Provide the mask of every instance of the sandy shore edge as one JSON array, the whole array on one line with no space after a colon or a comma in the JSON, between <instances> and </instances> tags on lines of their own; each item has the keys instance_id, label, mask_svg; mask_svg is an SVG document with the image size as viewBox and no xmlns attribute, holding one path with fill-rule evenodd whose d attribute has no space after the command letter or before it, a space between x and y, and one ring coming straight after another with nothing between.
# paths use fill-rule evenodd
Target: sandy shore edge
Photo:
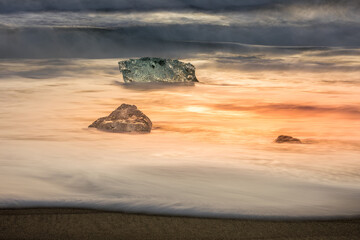
<instances>
[{"instance_id":1,"label":"sandy shore edge","mask_svg":"<svg viewBox=\"0 0 360 240\"><path fill-rule=\"evenodd\" d=\"M117 212L87 209L67 208L20 208L16 209L0 209L0 239L360 239L360 218L317 220L271 220L249 219L230 219L187 217L154 215Z\"/></svg>"}]
</instances>

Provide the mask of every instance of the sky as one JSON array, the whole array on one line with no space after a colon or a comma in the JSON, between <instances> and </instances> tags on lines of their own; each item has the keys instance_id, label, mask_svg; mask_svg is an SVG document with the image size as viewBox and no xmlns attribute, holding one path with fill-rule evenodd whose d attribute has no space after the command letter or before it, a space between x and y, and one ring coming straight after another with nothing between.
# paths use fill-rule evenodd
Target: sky
<instances>
[{"instance_id":1,"label":"sky","mask_svg":"<svg viewBox=\"0 0 360 240\"><path fill-rule=\"evenodd\" d=\"M90 58L138 56L142 54L172 57L172 56L187 57L195 53L211 53L218 50L233 52L234 45L225 44L241 44L275 46L296 46L357 48L360 44L360 2L353 0L344 1L272 0L239 1L231 0L220 1L202 0L193 1L187 0L124 1L106 0L102 1L88 0L65 1L53 0L0 0L0 58L37 58L60 57L83 57Z\"/></svg>"}]
</instances>

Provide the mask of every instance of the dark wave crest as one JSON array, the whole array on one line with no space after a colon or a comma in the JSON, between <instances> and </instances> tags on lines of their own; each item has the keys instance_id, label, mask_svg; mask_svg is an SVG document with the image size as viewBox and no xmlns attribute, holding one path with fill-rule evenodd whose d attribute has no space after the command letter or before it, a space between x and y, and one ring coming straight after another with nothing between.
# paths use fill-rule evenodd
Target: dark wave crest
<instances>
[{"instance_id":1,"label":"dark wave crest","mask_svg":"<svg viewBox=\"0 0 360 240\"><path fill-rule=\"evenodd\" d=\"M322 35L315 35L315 30L307 29L308 34L295 38L290 34L293 30L289 28L270 28L244 29L233 27L227 27L207 25L167 25L163 26L141 26L114 28L58 28L16 28L0 27L0 58L36 58L69 57L101 58L106 57L127 57L152 56L185 58L201 53L213 53L217 51L222 51L239 55L219 59L219 61L229 61L240 60L254 63L260 59L253 54L264 52L280 52L284 53L305 52L312 54L332 54L336 51L323 46L336 46L341 43L345 46L352 46L355 38L347 38L348 42L342 40L342 34L335 37L329 32L324 31ZM343 49L340 53L344 55L350 54L358 56L359 52ZM295 47L262 47L250 46L245 44L276 46L286 45ZM258 37L260 33L269 32L266 39ZM357 35L360 40L360 27L358 27ZM244 53L255 53L244 58ZM313 47L296 47L303 45L313 45ZM322 42L320 38L327 39ZM277 63L272 60L271 64ZM297 29L300 31L305 29Z\"/></svg>"},{"instance_id":2,"label":"dark wave crest","mask_svg":"<svg viewBox=\"0 0 360 240\"><path fill-rule=\"evenodd\" d=\"M273 9L277 9L291 5L304 5L309 7L314 6L330 5L353 8L360 8L360 3L356 0L318 0L316 1L306 0L229 0L217 1L219 0L154 0L150 1L146 0L103 0L101 1L93 0L11 0L0 0L0 13L19 12L61 11L146 11L169 10L185 10L208 11L251 11Z\"/></svg>"}]
</instances>

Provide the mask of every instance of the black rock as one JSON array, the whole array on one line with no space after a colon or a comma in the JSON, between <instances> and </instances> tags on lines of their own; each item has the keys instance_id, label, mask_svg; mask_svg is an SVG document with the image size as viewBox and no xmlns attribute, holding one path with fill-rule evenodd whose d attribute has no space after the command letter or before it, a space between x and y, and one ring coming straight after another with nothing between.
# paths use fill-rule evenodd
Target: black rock
<instances>
[{"instance_id":1,"label":"black rock","mask_svg":"<svg viewBox=\"0 0 360 240\"><path fill-rule=\"evenodd\" d=\"M299 139L291 137L292 136L281 135L280 136L279 135L275 141L277 143L301 143L301 141Z\"/></svg>"}]
</instances>

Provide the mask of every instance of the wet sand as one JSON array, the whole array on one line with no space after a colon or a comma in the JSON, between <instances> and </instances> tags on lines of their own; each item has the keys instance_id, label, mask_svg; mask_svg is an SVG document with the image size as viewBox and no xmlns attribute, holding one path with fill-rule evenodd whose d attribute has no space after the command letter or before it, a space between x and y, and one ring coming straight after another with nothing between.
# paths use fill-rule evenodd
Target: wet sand
<instances>
[{"instance_id":1,"label":"wet sand","mask_svg":"<svg viewBox=\"0 0 360 240\"><path fill-rule=\"evenodd\" d=\"M340 239L360 239L360 218L334 220L293 220L289 221L275 220L224 219L183 217L134 214L83 209L59 208L36 208L31 209L0 209L0 239L116 239L298 239L325 240Z\"/></svg>"}]
</instances>

